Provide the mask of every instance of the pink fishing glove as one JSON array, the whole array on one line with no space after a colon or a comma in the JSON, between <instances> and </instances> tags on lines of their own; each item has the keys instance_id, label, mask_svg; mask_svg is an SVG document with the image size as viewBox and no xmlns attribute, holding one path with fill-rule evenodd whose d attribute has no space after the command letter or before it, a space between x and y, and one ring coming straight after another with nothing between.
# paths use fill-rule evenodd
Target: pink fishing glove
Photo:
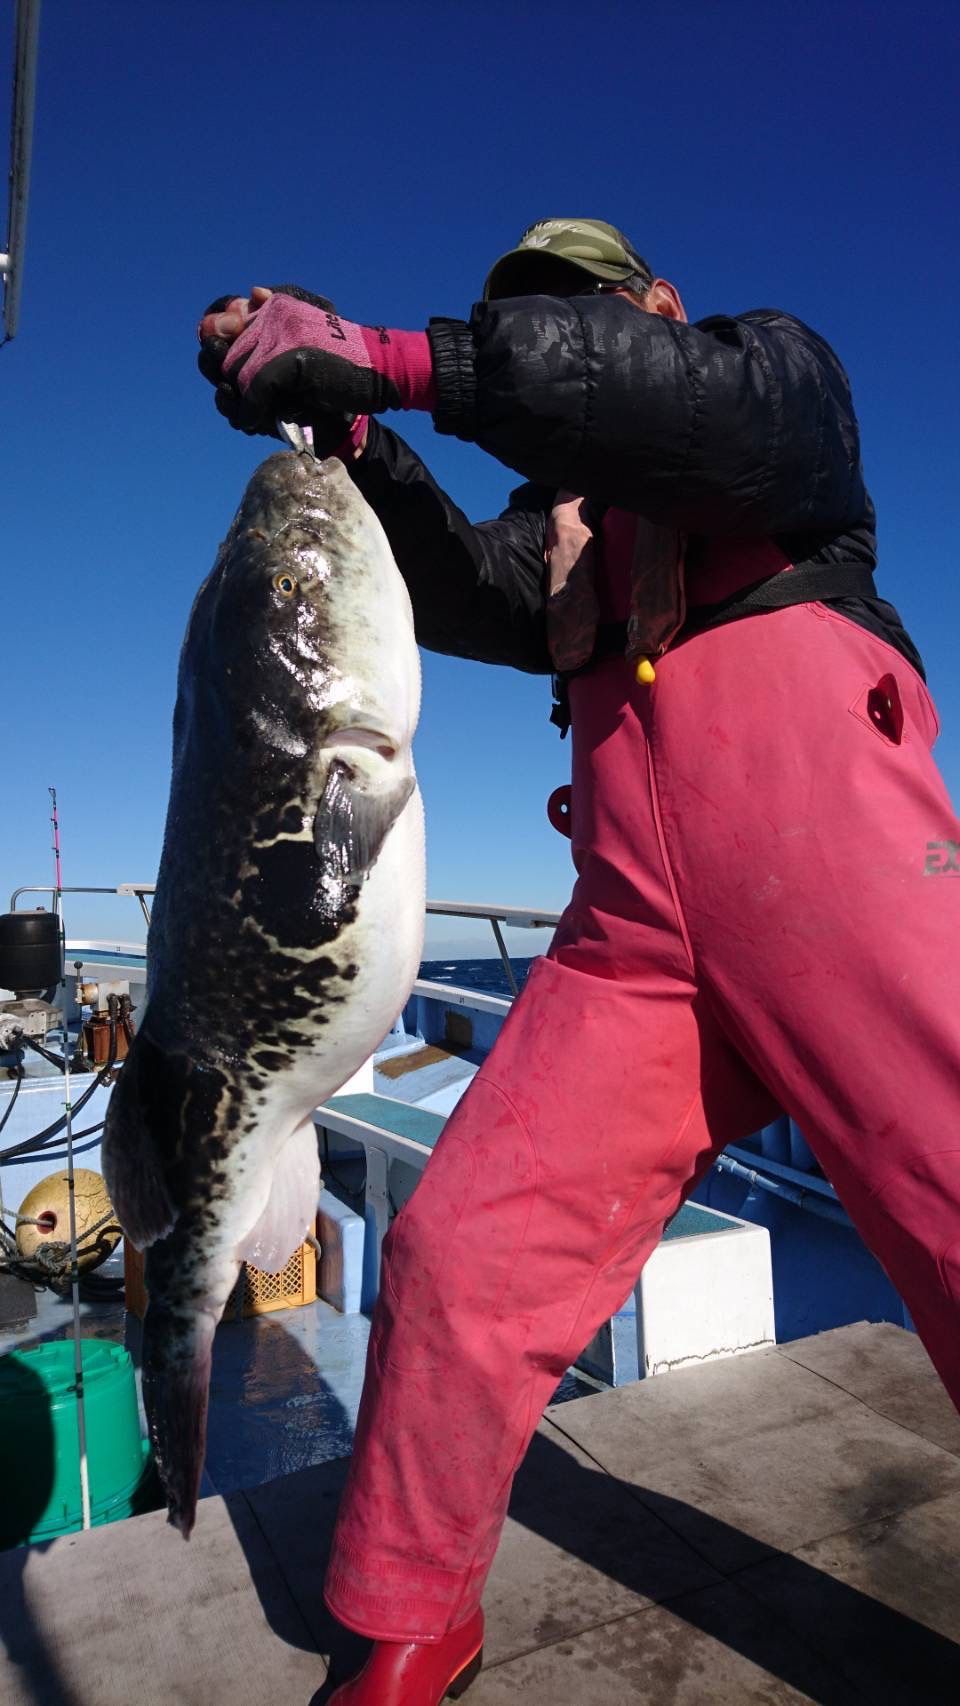
<instances>
[{"instance_id":1,"label":"pink fishing glove","mask_svg":"<svg viewBox=\"0 0 960 1706\"><path fill-rule=\"evenodd\" d=\"M220 384L231 386L241 406L229 412L233 423L249 431L271 432L277 418L306 425L328 412L357 416L392 408L432 410L437 405L428 335L362 326L341 318L326 300L280 289L273 294L257 291L251 299L223 300L204 316L199 329L202 348L201 369L212 379L210 350L216 350Z\"/></svg>"}]
</instances>

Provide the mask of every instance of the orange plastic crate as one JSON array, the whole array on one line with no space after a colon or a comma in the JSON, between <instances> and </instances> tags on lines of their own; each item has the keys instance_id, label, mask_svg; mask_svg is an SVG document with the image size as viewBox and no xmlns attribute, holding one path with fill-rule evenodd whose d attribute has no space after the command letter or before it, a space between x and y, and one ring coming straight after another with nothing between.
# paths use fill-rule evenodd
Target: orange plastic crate
<instances>
[{"instance_id":1,"label":"orange plastic crate","mask_svg":"<svg viewBox=\"0 0 960 1706\"><path fill-rule=\"evenodd\" d=\"M277 1310L301 1306L316 1300L316 1255L312 1245L304 1242L279 1274L270 1274L245 1263L224 1311L223 1321L231 1321ZM124 1240L125 1307L142 1319L146 1311L148 1296L144 1280L144 1255Z\"/></svg>"},{"instance_id":2,"label":"orange plastic crate","mask_svg":"<svg viewBox=\"0 0 960 1706\"><path fill-rule=\"evenodd\" d=\"M311 1244L303 1243L279 1274L269 1274L247 1263L243 1264L237 1283L224 1311L223 1320L234 1320L277 1310L301 1306L316 1300L316 1254Z\"/></svg>"}]
</instances>

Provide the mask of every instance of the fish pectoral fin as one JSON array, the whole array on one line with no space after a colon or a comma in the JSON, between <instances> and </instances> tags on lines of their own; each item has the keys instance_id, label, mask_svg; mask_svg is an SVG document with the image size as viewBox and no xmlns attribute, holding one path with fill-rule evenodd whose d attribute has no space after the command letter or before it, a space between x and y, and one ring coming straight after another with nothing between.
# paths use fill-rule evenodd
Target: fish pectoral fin
<instances>
[{"instance_id":1,"label":"fish pectoral fin","mask_svg":"<svg viewBox=\"0 0 960 1706\"><path fill-rule=\"evenodd\" d=\"M144 1041L138 1036L110 1094L101 1153L104 1178L110 1198L126 1237L140 1250L166 1236L175 1224L176 1212L167 1187L163 1163L146 1115L140 1079Z\"/></svg>"},{"instance_id":2,"label":"fish pectoral fin","mask_svg":"<svg viewBox=\"0 0 960 1706\"><path fill-rule=\"evenodd\" d=\"M275 1274L281 1272L302 1243L306 1231L314 1229L320 1188L320 1172L317 1133L311 1117L295 1129L282 1148L274 1166L267 1203L261 1214L235 1250L236 1257L266 1272Z\"/></svg>"},{"instance_id":3,"label":"fish pectoral fin","mask_svg":"<svg viewBox=\"0 0 960 1706\"><path fill-rule=\"evenodd\" d=\"M314 842L324 873L343 881L359 883L367 876L378 856L388 832L410 799L416 784L412 775L402 777L390 791L369 793L358 785L356 772L342 760L336 759L331 764L314 823Z\"/></svg>"}]
</instances>

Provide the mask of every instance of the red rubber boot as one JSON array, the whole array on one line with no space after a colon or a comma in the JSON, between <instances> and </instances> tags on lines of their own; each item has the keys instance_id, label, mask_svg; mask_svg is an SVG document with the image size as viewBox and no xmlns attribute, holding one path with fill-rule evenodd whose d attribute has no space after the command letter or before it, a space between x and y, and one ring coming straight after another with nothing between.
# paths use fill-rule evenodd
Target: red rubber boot
<instances>
[{"instance_id":1,"label":"red rubber boot","mask_svg":"<svg viewBox=\"0 0 960 1706\"><path fill-rule=\"evenodd\" d=\"M481 1668L484 1624L482 1612L479 1608L467 1622L435 1642L409 1642L377 1641L361 1672L335 1691L328 1706L440 1706L445 1699L460 1699L478 1675Z\"/></svg>"}]
</instances>

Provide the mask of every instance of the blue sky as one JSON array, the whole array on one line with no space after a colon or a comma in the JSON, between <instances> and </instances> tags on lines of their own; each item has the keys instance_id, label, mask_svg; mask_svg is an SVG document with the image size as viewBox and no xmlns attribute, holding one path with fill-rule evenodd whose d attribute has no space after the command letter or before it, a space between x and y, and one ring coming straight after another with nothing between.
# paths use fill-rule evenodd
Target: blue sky
<instances>
[{"instance_id":1,"label":"blue sky","mask_svg":"<svg viewBox=\"0 0 960 1706\"><path fill-rule=\"evenodd\" d=\"M625 228L659 271L679 284L691 318L773 304L807 319L835 345L851 376L862 430L865 471L879 512L880 582L920 644L943 723L938 758L955 799L960 795L957 390L956 92L960 14L955 4L695 3L663 10L639 5L376 4L297 0L87 0L82 6L48 0L42 11L35 151L20 332L0 354L4 744L0 896L50 873L47 783L59 788L67 884L152 879L164 825L177 656L187 613L255 463L273 447L230 432L194 369L196 317L214 294L290 279L330 295L354 318L420 328L431 314L467 315L489 264L533 219L560 212L601 216ZM572 882L568 846L545 822L545 797L568 775L569 753L549 724L547 682L424 653L424 703L416 753L427 812L429 892L437 897L562 907ZM475 520L497 512L515 478L476 449L439 437L422 417L390 417ZM72 934L138 934L134 905L88 902L67 914ZM0 0L0 122L6 135L14 0ZM437 953L476 939L443 923L427 938Z\"/></svg>"}]
</instances>

